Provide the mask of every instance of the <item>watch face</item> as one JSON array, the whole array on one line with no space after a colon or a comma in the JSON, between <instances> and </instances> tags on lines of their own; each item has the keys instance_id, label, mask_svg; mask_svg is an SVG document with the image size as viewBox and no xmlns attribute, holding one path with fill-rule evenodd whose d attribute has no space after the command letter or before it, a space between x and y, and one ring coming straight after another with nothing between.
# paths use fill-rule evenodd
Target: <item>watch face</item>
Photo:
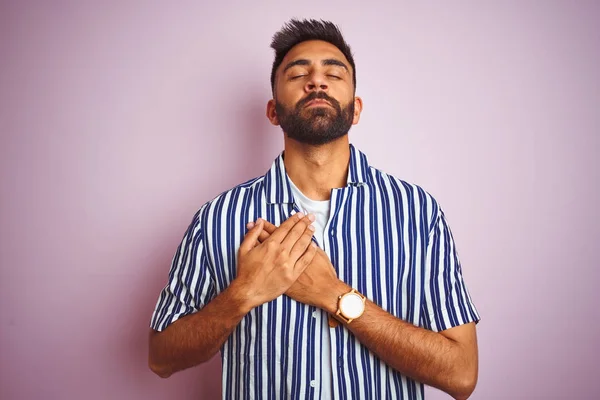
<instances>
[{"instance_id":1,"label":"watch face","mask_svg":"<svg viewBox=\"0 0 600 400\"><path fill-rule=\"evenodd\" d=\"M364 304L361 297L355 293L351 293L346 295L341 299L340 306L340 311L346 318L353 319L357 318L363 314L364 308Z\"/></svg>"}]
</instances>

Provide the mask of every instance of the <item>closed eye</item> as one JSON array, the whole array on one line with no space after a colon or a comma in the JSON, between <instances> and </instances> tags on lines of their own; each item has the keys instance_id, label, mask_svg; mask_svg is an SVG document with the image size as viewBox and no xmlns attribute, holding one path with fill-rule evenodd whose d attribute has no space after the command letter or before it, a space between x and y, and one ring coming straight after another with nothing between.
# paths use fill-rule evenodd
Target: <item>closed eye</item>
<instances>
[{"instance_id":1,"label":"closed eye","mask_svg":"<svg viewBox=\"0 0 600 400\"><path fill-rule=\"evenodd\" d=\"M295 80L304 76L306 75L295 75L297 76L293 76L288 79L290 80Z\"/></svg>"},{"instance_id":2,"label":"closed eye","mask_svg":"<svg viewBox=\"0 0 600 400\"><path fill-rule=\"evenodd\" d=\"M342 78L336 75L326 75L330 78L332 78L337 80L342 79Z\"/></svg>"}]
</instances>

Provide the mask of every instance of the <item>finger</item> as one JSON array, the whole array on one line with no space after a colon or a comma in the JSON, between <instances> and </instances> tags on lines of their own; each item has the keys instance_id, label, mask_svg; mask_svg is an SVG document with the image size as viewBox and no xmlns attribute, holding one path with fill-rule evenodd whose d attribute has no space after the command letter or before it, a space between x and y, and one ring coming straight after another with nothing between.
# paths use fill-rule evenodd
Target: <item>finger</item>
<instances>
[{"instance_id":1,"label":"finger","mask_svg":"<svg viewBox=\"0 0 600 400\"><path fill-rule=\"evenodd\" d=\"M263 229L264 223L261 219L258 219L254 226L246 235L240 246L240 254L244 254L252 250L255 246L259 236Z\"/></svg>"},{"instance_id":2,"label":"finger","mask_svg":"<svg viewBox=\"0 0 600 400\"><path fill-rule=\"evenodd\" d=\"M311 243L303 254L296 262L294 266L294 273L298 276L303 273L306 268L310 265L315 256L317 252L317 247L315 243Z\"/></svg>"},{"instance_id":3,"label":"finger","mask_svg":"<svg viewBox=\"0 0 600 400\"><path fill-rule=\"evenodd\" d=\"M277 226L273 225L273 224L266 220L264 220L264 225L263 230L267 232L268 232L269 235L273 234L277 228Z\"/></svg>"},{"instance_id":4,"label":"finger","mask_svg":"<svg viewBox=\"0 0 600 400\"><path fill-rule=\"evenodd\" d=\"M295 214L290 217L280 225L280 227L275 230L268 239L270 241L274 241L281 244L289 232L296 224L304 219L304 214L301 212Z\"/></svg>"},{"instance_id":5,"label":"finger","mask_svg":"<svg viewBox=\"0 0 600 400\"><path fill-rule=\"evenodd\" d=\"M314 227L310 227L315 218L313 214L310 214L306 217L305 217L299 222L290 230L281 244L286 251L290 252L296 243L306 232L308 229L308 233L311 237L314 232ZM306 247L308 244L306 242ZM298 257L301 255L299 253Z\"/></svg>"},{"instance_id":6,"label":"finger","mask_svg":"<svg viewBox=\"0 0 600 400\"><path fill-rule=\"evenodd\" d=\"M263 229L260 234L259 237L259 239L254 243L253 248L256 247L262 243L261 238L265 232L264 230L264 226L263 224ZM254 228L255 224L252 220L251 222L247 223L246 227L248 231Z\"/></svg>"},{"instance_id":7,"label":"finger","mask_svg":"<svg viewBox=\"0 0 600 400\"><path fill-rule=\"evenodd\" d=\"M314 232L314 227L310 224L305 230L298 240L297 238L295 244L294 242L290 251L290 258L294 261L299 259L307 249L311 243Z\"/></svg>"},{"instance_id":8,"label":"finger","mask_svg":"<svg viewBox=\"0 0 600 400\"><path fill-rule=\"evenodd\" d=\"M276 228L274 225L265 220L263 220L263 229L260 234L258 240L258 242L254 245L256 246L263 242L270 236L270 232L274 231ZM250 230L255 226L255 223L251 221L246 226L247 229Z\"/></svg>"},{"instance_id":9,"label":"finger","mask_svg":"<svg viewBox=\"0 0 600 400\"><path fill-rule=\"evenodd\" d=\"M258 242L262 243L270 236L268 232L264 229L264 227L263 225L263 229L260 234L258 240Z\"/></svg>"}]
</instances>

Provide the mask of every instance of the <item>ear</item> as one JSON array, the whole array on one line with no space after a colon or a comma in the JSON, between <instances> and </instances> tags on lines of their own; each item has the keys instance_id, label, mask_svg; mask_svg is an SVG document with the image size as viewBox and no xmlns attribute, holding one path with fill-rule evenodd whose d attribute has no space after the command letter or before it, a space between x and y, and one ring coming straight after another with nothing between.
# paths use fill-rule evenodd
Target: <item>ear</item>
<instances>
[{"instance_id":1,"label":"ear","mask_svg":"<svg viewBox=\"0 0 600 400\"><path fill-rule=\"evenodd\" d=\"M354 113L353 118L352 125L354 125L358 124L363 107L363 103L361 98L357 96L354 99Z\"/></svg>"},{"instance_id":2,"label":"ear","mask_svg":"<svg viewBox=\"0 0 600 400\"><path fill-rule=\"evenodd\" d=\"M273 125L278 126L279 122L276 110L275 103L275 101L276 100L272 99L268 101L266 109L266 116Z\"/></svg>"}]
</instances>

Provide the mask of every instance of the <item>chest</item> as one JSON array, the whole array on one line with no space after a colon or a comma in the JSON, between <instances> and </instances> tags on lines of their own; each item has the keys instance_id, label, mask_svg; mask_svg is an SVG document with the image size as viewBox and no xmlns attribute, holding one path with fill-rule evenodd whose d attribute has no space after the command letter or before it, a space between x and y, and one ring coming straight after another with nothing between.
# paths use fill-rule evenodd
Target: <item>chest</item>
<instances>
[{"instance_id":1,"label":"chest","mask_svg":"<svg viewBox=\"0 0 600 400\"><path fill-rule=\"evenodd\" d=\"M330 210L318 227L317 242L329 257L341 280L358 290L385 310L405 320L417 322L424 280L424 269L427 233L423 231L426 224L418 214L405 212L406 207L401 202L383 198L360 188L347 188L332 191ZM224 290L236 276L238 249L246 233L246 223L261 217L278 226L294 213L300 211L301 207L293 203L281 204L257 204L249 202L238 210L239 218L231 218L225 214L215 214L206 230L213 233L205 238L209 262L213 271L217 292Z\"/></svg>"}]
</instances>

